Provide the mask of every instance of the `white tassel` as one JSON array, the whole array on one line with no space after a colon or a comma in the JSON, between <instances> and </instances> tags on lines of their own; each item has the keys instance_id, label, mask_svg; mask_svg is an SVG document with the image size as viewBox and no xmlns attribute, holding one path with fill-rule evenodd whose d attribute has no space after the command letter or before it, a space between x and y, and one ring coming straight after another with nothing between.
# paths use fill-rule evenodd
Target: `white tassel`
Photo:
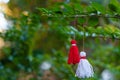
<instances>
[{"instance_id":1,"label":"white tassel","mask_svg":"<svg viewBox=\"0 0 120 80\"><path fill-rule=\"evenodd\" d=\"M81 56L80 61L77 68L75 76L79 78L86 78L93 77L94 74L93 69L93 68L89 62L86 58L86 53L82 51L81 53L80 51L80 58Z\"/></svg>"}]
</instances>

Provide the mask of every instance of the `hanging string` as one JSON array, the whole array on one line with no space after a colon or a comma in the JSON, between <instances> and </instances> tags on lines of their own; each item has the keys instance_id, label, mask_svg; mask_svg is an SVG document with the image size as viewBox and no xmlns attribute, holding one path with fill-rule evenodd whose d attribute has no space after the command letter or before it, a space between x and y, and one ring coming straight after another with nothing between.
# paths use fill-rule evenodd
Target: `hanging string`
<instances>
[{"instance_id":1,"label":"hanging string","mask_svg":"<svg viewBox=\"0 0 120 80\"><path fill-rule=\"evenodd\" d=\"M76 16L73 22L73 25L75 29L77 26L77 16ZM75 41L75 33L74 31L73 38Z\"/></svg>"},{"instance_id":2,"label":"hanging string","mask_svg":"<svg viewBox=\"0 0 120 80\"><path fill-rule=\"evenodd\" d=\"M73 38L75 41L75 33L73 33Z\"/></svg>"},{"instance_id":3,"label":"hanging string","mask_svg":"<svg viewBox=\"0 0 120 80\"><path fill-rule=\"evenodd\" d=\"M85 36L84 27L83 25L83 52L84 50L84 42L85 38L84 40Z\"/></svg>"},{"instance_id":4,"label":"hanging string","mask_svg":"<svg viewBox=\"0 0 120 80\"><path fill-rule=\"evenodd\" d=\"M85 19L86 20L84 24L83 25L83 52L85 48L85 28L88 23L88 18L86 16Z\"/></svg>"}]
</instances>

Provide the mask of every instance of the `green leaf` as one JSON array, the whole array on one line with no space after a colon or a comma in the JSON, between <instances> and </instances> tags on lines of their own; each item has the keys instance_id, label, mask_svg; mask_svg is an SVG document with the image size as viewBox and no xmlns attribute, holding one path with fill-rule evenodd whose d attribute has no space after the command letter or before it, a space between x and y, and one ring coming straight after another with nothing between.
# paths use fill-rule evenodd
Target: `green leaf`
<instances>
[{"instance_id":1,"label":"green leaf","mask_svg":"<svg viewBox=\"0 0 120 80\"><path fill-rule=\"evenodd\" d=\"M101 4L93 2L92 2L91 6L93 7L91 8L95 8L94 9L102 14L105 14L106 12L105 6L104 8Z\"/></svg>"}]
</instances>

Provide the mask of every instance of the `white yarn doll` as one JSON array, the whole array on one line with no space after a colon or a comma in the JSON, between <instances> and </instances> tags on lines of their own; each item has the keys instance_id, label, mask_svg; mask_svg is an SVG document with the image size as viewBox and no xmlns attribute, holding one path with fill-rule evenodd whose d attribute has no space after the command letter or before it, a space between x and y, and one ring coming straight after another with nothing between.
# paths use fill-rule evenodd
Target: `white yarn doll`
<instances>
[{"instance_id":1,"label":"white yarn doll","mask_svg":"<svg viewBox=\"0 0 120 80\"><path fill-rule=\"evenodd\" d=\"M86 58L86 54L83 50L81 53L80 51L80 61L77 68L75 76L79 78L86 78L93 77L94 74L93 69L93 68L89 62Z\"/></svg>"}]
</instances>

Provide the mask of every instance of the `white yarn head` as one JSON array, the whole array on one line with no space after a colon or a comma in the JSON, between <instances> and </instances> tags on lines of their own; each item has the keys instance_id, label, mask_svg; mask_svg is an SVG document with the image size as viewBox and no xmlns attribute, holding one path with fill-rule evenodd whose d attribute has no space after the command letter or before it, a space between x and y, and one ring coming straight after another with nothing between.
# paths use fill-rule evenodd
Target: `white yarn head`
<instances>
[{"instance_id":1,"label":"white yarn head","mask_svg":"<svg viewBox=\"0 0 120 80\"><path fill-rule=\"evenodd\" d=\"M81 50L80 55L81 57L85 57L86 56L86 52L82 51Z\"/></svg>"}]
</instances>

